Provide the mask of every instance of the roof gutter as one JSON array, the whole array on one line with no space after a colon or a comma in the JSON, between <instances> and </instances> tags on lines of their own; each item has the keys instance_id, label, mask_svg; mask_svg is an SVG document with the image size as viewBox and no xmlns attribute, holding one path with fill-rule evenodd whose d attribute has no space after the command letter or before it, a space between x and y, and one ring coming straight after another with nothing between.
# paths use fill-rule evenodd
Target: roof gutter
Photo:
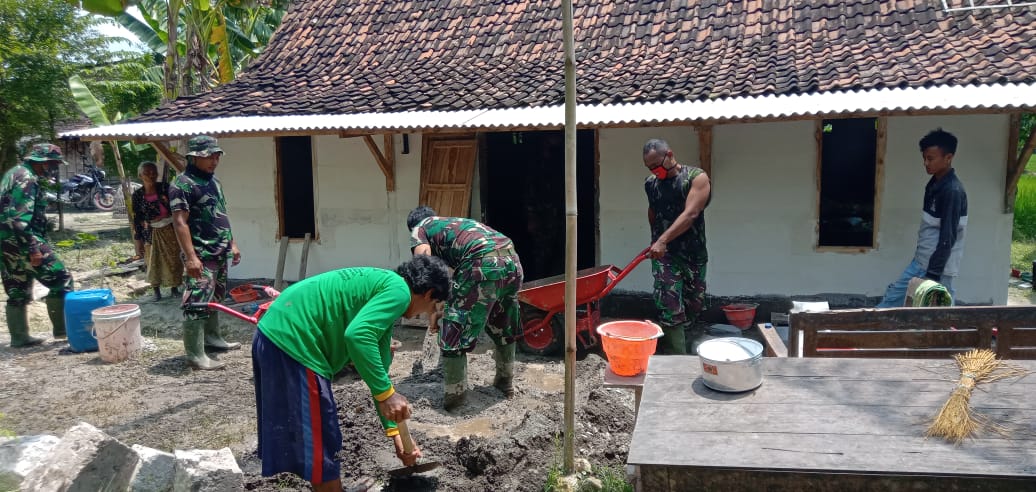
<instances>
[{"instance_id":1,"label":"roof gutter","mask_svg":"<svg viewBox=\"0 0 1036 492\"><path fill-rule=\"evenodd\" d=\"M702 101L585 105L577 106L579 128L609 128L674 126L880 116L943 114L986 114L1036 111L1036 84L993 84L968 86L940 86L925 88L903 88L726 98ZM428 133L474 131L503 131L561 129L564 125L564 105L543 107L446 111L418 111L378 113L259 116L242 116L189 120L152 121L104 126L60 133L60 138L90 140L131 140L139 142L161 141L201 134L229 137L307 135L329 134L342 136L393 133Z\"/></svg>"}]
</instances>

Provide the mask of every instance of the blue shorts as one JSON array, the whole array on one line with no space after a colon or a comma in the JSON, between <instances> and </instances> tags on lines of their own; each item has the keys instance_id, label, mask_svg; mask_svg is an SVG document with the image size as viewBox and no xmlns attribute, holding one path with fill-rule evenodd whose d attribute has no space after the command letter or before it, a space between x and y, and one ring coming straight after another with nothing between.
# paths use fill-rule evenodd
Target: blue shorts
<instances>
[{"instance_id":1,"label":"blue shorts","mask_svg":"<svg viewBox=\"0 0 1036 492\"><path fill-rule=\"evenodd\" d=\"M288 471L316 484L340 478L340 465L335 456L342 450L342 437L330 381L302 365L281 350L257 329L251 346L256 400L258 436L258 455L262 462L262 476L269 476Z\"/></svg>"}]
</instances>

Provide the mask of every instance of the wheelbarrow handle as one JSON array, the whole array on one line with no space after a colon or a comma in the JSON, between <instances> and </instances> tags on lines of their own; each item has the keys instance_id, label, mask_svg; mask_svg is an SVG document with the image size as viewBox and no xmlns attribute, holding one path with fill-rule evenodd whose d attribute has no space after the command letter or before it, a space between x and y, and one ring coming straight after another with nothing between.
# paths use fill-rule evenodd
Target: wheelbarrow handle
<instances>
[{"instance_id":1,"label":"wheelbarrow handle","mask_svg":"<svg viewBox=\"0 0 1036 492\"><path fill-rule=\"evenodd\" d=\"M616 285L630 273L643 261L647 258L647 252L649 251L650 247L644 249L628 264L621 270L616 273L613 266L613 271L609 273L609 278L610 280L598 297L598 299L605 297Z\"/></svg>"},{"instance_id":2,"label":"wheelbarrow handle","mask_svg":"<svg viewBox=\"0 0 1036 492\"><path fill-rule=\"evenodd\" d=\"M258 318L251 316L249 316L236 310L219 303L206 303L196 302L194 303L188 303L187 306L191 308L200 309L215 309L231 315L242 320L250 323L254 325L258 323Z\"/></svg>"}]
</instances>

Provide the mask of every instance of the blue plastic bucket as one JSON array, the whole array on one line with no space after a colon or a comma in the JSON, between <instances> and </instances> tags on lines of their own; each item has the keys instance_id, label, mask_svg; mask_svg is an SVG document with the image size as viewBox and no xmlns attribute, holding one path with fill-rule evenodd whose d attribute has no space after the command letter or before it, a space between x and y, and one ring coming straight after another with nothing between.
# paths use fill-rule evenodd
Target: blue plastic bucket
<instances>
[{"instance_id":1,"label":"blue plastic bucket","mask_svg":"<svg viewBox=\"0 0 1036 492\"><path fill-rule=\"evenodd\" d=\"M97 308L114 305L115 301L114 295L110 289L93 289L71 292L65 295L65 320L69 345L74 352L98 351L98 342L90 332L93 325L92 311Z\"/></svg>"}]
</instances>

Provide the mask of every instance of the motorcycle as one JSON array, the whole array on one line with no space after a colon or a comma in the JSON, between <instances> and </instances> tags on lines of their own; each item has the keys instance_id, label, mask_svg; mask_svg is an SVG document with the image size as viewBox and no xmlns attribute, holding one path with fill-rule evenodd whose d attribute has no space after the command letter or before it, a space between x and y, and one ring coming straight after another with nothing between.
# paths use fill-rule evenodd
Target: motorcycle
<instances>
[{"instance_id":1,"label":"motorcycle","mask_svg":"<svg viewBox=\"0 0 1036 492\"><path fill-rule=\"evenodd\" d=\"M104 211L113 210L116 200L115 188L104 184L106 176L104 170L87 163L85 173L77 174L68 179L61 182L61 188L56 198L63 204L68 204L80 209L87 209L94 208Z\"/></svg>"}]
</instances>

